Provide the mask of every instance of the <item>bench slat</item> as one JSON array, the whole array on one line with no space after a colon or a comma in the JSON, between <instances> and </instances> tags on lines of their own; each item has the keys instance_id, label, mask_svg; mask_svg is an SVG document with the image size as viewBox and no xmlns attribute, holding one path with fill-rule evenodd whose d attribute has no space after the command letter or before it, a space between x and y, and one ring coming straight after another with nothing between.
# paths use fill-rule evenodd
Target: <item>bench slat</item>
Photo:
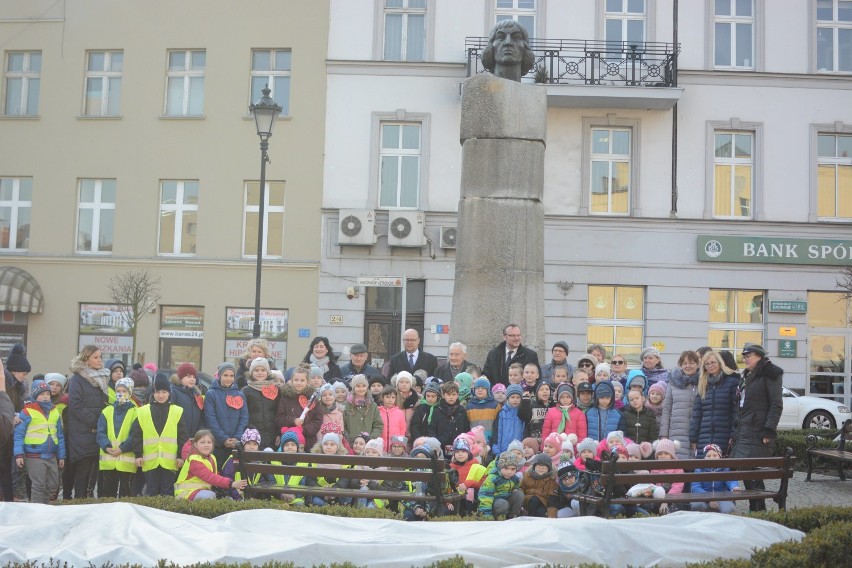
<instances>
[{"instance_id":1,"label":"bench slat","mask_svg":"<svg viewBox=\"0 0 852 568\"><path fill-rule=\"evenodd\" d=\"M616 485L634 485L638 483L664 483L705 481L762 480L781 479L784 475L782 470L764 469L763 470L716 472L652 473L617 473L612 476Z\"/></svg>"},{"instance_id":2,"label":"bench slat","mask_svg":"<svg viewBox=\"0 0 852 568\"><path fill-rule=\"evenodd\" d=\"M383 499L401 501L435 501L436 497L428 494L420 495L404 492L373 490L362 491L355 489L327 488L303 486L285 487L274 485L251 485L251 492L270 494L286 494L341 498L352 498ZM457 501L461 498L460 494L454 493L442 495L442 501Z\"/></svg>"},{"instance_id":3,"label":"bench slat","mask_svg":"<svg viewBox=\"0 0 852 568\"><path fill-rule=\"evenodd\" d=\"M254 474L291 475L310 477L318 477L385 480L398 481L414 481L431 482L433 475L431 471L418 471L338 468L282 465L249 463L241 463L243 471L250 476Z\"/></svg>"}]
</instances>

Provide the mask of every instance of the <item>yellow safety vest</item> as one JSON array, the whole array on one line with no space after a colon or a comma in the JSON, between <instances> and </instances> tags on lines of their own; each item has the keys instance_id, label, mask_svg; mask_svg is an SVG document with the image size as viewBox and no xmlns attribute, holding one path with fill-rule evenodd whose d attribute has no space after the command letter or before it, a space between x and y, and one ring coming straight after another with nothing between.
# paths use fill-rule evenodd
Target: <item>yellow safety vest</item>
<instances>
[{"instance_id":1,"label":"yellow safety vest","mask_svg":"<svg viewBox=\"0 0 852 568\"><path fill-rule=\"evenodd\" d=\"M192 493L198 490L211 490L211 484L195 476L190 477L189 472L190 464L194 461L200 461L212 473L217 472L216 460L215 456L211 454L209 460L197 454L191 454L184 463L178 476L174 486L174 490L175 498L182 499L188 499Z\"/></svg>"},{"instance_id":2,"label":"yellow safety vest","mask_svg":"<svg viewBox=\"0 0 852 568\"><path fill-rule=\"evenodd\" d=\"M177 459L179 455L179 450L177 440L178 424L183 412L182 408L177 405L170 405L168 417L162 432L157 432L152 419L150 403L137 409L136 417L142 431L143 441L143 471L149 471L159 467L175 471L177 470Z\"/></svg>"},{"instance_id":3,"label":"yellow safety vest","mask_svg":"<svg viewBox=\"0 0 852 568\"><path fill-rule=\"evenodd\" d=\"M115 402L116 398L116 393L113 386L108 386L107 395L108 393L108 404L111 405Z\"/></svg>"},{"instance_id":4,"label":"yellow safety vest","mask_svg":"<svg viewBox=\"0 0 852 568\"><path fill-rule=\"evenodd\" d=\"M24 408L31 419L24 436L24 444L30 446L38 446L46 442L49 436L58 447L59 442L58 433L58 423L60 419L60 414L55 407L50 410L47 417L43 413L31 408Z\"/></svg>"},{"instance_id":5,"label":"yellow safety vest","mask_svg":"<svg viewBox=\"0 0 852 568\"><path fill-rule=\"evenodd\" d=\"M114 406L107 406L102 412L106 420L107 437L114 447L127 440L129 437L132 424L136 419L136 407L131 408L126 412L117 436L116 437L114 426ZM125 452L117 456L112 456L100 448L99 467L100 470L116 470L122 472L131 473L136 472L137 468L135 464L135 455L133 451Z\"/></svg>"}]
</instances>

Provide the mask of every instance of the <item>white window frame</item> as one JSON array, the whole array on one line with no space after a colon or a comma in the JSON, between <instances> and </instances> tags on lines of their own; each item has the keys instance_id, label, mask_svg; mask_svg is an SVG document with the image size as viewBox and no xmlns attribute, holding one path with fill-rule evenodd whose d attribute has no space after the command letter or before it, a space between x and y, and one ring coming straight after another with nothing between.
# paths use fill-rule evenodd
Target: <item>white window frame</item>
<instances>
[{"instance_id":1,"label":"white window frame","mask_svg":"<svg viewBox=\"0 0 852 568\"><path fill-rule=\"evenodd\" d=\"M848 22L844 22L838 21L838 0L832 0L832 20L819 20L817 14L817 0L811 0L810 12L812 41L811 42L813 53L811 60L812 69L814 73L827 74L840 74L844 75L852 73L852 69L848 70L839 70L840 57L839 34L840 30L849 30L852 34L852 21ZM818 29L832 29L832 68L819 68L818 37ZM848 57L852 66L852 53Z\"/></svg>"},{"instance_id":2,"label":"white window frame","mask_svg":"<svg viewBox=\"0 0 852 568\"><path fill-rule=\"evenodd\" d=\"M501 8L497 6L498 0L490 0L494 13L492 17L488 20L494 25L499 21L505 19L511 19L515 21L519 21L519 17L533 17L533 27L527 29L529 36L533 38L538 36L538 26L539 20L538 11L539 5L545 3L541 0L533 0L533 8L519 8L519 0L511 0L512 4L512 8Z\"/></svg>"},{"instance_id":3,"label":"white window frame","mask_svg":"<svg viewBox=\"0 0 852 568\"><path fill-rule=\"evenodd\" d=\"M581 174L583 187L579 215L608 216L632 216L636 217L641 216L638 197L640 189L640 145L641 138L640 121L632 119L620 119L614 114L610 114L605 117L583 117L583 136ZM628 211L624 213L591 213L591 163L594 157L591 151L592 141L592 131L596 129L618 129L631 131L630 182L628 201Z\"/></svg>"},{"instance_id":4,"label":"white window frame","mask_svg":"<svg viewBox=\"0 0 852 568\"><path fill-rule=\"evenodd\" d=\"M623 8L619 11L607 11L607 0L598 0L599 26L600 26L598 37L605 41L615 41L624 42L628 41L626 37L627 29L627 21L643 21L643 37L642 42L652 41L652 33L654 18L654 0L644 0L644 13L627 12L628 0L621 0ZM618 40L610 40L606 36L606 24L608 20L622 20L621 35Z\"/></svg>"},{"instance_id":5,"label":"white window frame","mask_svg":"<svg viewBox=\"0 0 852 568\"><path fill-rule=\"evenodd\" d=\"M422 166L422 127L420 123L416 122L384 121L380 125L379 166L380 176L383 169L382 164L385 158L399 158L396 174L395 193L397 205L381 204L381 179L380 177L379 196L380 201L378 205L380 209L392 210L403 209L417 209L418 206L405 206L399 205L402 189L402 158L406 158L416 157L418 166L417 187L416 191L417 197L417 203L419 203L420 186L419 181L419 171ZM389 148L384 148L383 139L384 126L400 126L399 135L401 140L403 131L402 127L409 126L416 126L418 130L419 145L417 149L407 149L399 147Z\"/></svg>"},{"instance_id":6,"label":"white window frame","mask_svg":"<svg viewBox=\"0 0 852 568\"><path fill-rule=\"evenodd\" d=\"M253 91L253 84L255 77L266 78L266 83L271 92L270 97L283 108L279 116L291 116L290 108L292 88L292 50L288 48L276 48L262 49L258 48L251 51L252 60L251 69L251 77L249 87L249 103L252 104L258 100L262 95L262 93ZM286 104L283 104L275 88L275 78L284 77L290 78L289 89L287 95ZM271 69L265 70L260 70L254 69L254 54L260 52L265 52L269 53L269 57ZM290 57L290 68L286 70L276 70L276 61L280 53L288 53Z\"/></svg>"},{"instance_id":7,"label":"white window frame","mask_svg":"<svg viewBox=\"0 0 852 568\"><path fill-rule=\"evenodd\" d=\"M121 102L119 97L118 103L118 107L111 114L109 110L110 93L111 95L110 87L115 84L114 80L117 78L120 92L122 83L123 63L123 50L91 50L86 52L83 110L83 115L89 117L116 117L121 116ZM87 113L87 102L89 99L89 81L92 79L100 79L101 83L101 87L100 108L97 113ZM98 53L103 54L104 58L104 65L105 69L95 70L91 70L89 65L90 57ZM121 54L122 58L122 70L115 71L112 69L113 65L113 57L117 54Z\"/></svg>"},{"instance_id":8,"label":"white window frame","mask_svg":"<svg viewBox=\"0 0 852 568\"><path fill-rule=\"evenodd\" d=\"M269 233L269 217L270 213L280 213L283 217L285 213L286 203L286 185L284 181L276 180L266 180L265 184L264 199L263 238L262 255L263 259L282 259L283 255L276 255L272 256L268 255ZM251 213L259 214L259 205L248 205L249 184L257 183L259 186L259 180L249 180L244 182L243 215L243 225L241 249L242 258L249 259L257 259L257 254L245 254L246 232L248 228L248 214ZM270 186L274 183L285 184L284 205L270 205ZM282 231L282 251L283 249L283 240L284 236ZM254 228L255 233L258 228Z\"/></svg>"},{"instance_id":9,"label":"white window frame","mask_svg":"<svg viewBox=\"0 0 852 568\"><path fill-rule=\"evenodd\" d=\"M835 209L835 216L831 217L817 217L821 221L829 221L852 222L852 214L848 217L843 217L837 216L838 204L840 191L837 180L837 170L838 166L852 167L852 156L833 156L831 157L821 156L817 152L817 169L821 166L833 166L835 173L834 195ZM842 136L848 138L852 138L852 134L832 132L820 132L817 136L830 136L835 138L835 149L837 146L837 142L836 138Z\"/></svg>"},{"instance_id":10,"label":"white window frame","mask_svg":"<svg viewBox=\"0 0 852 568\"><path fill-rule=\"evenodd\" d=\"M752 182L749 191L749 206L747 215L730 215L724 216L715 214L715 202L713 208L714 214L714 218L718 219L737 220L752 220L754 211L754 148L754 132L731 130L716 130L714 134L714 147L713 156L714 162L713 175L714 199L715 201L716 171L715 165L723 165L731 167L731 179L728 180L728 197L730 210L733 211L742 207L735 203L736 195L736 189L735 168L738 166L749 166L751 169L751 178ZM751 156L747 158L739 158L733 155L730 157L720 157L715 155L715 137L719 135L730 135L734 141L736 136L749 136L751 139Z\"/></svg>"},{"instance_id":11,"label":"white window frame","mask_svg":"<svg viewBox=\"0 0 852 568\"><path fill-rule=\"evenodd\" d=\"M403 0L403 7L399 8L386 6L386 0L378 0L380 4L381 18L381 41L379 55L379 59L383 61L402 62L419 62L431 60L429 47L430 41L430 14L434 12L434 1L426 0L426 8L409 7L410 0ZM424 24L424 34L423 59L409 59L407 48L408 15L422 15ZM389 59L385 57L386 32L387 28L386 20L388 15L401 15L402 19L400 59Z\"/></svg>"},{"instance_id":12,"label":"white window frame","mask_svg":"<svg viewBox=\"0 0 852 568\"><path fill-rule=\"evenodd\" d=\"M34 51L8 51L6 54L6 59L4 67L4 82L3 115L9 117L17 117L36 118L40 115L38 111L40 92L40 80L42 60L42 51L32 50ZM20 109L20 113L13 113L7 112L9 104L9 79L21 79L21 94L18 103ZM27 104L29 97L30 87L32 82L38 82L39 86L35 101L36 108L34 114L29 114L27 110ZM9 67L11 55L23 55L23 63L21 71L10 71ZM40 60L38 71L32 71L32 57L37 54Z\"/></svg>"},{"instance_id":13,"label":"white window frame","mask_svg":"<svg viewBox=\"0 0 852 568\"><path fill-rule=\"evenodd\" d=\"M763 151L764 124L759 122L743 121L735 117L724 121L706 121L706 139L705 188L704 219L752 220L765 220L765 213L762 205L763 193L764 166ZM752 158L753 165L752 176L752 199L751 216L747 218L741 217L716 217L714 213L714 205L715 189L714 184L715 160L715 134L720 131L733 131L739 133L751 133L753 137Z\"/></svg>"},{"instance_id":14,"label":"white window frame","mask_svg":"<svg viewBox=\"0 0 852 568\"><path fill-rule=\"evenodd\" d=\"M615 354L620 354L626 357L625 348L635 348L635 345L621 345L616 342L618 328L641 328L642 338L639 345L640 352L645 342L645 333L647 314L647 301L648 287L622 284L596 284L587 284L587 308L593 300L590 296L590 290L591 286L599 287L612 288L615 305L619 303L618 288L641 288L643 301L642 310L643 319L624 319L615 317L618 312L613 308L613 318L591 318L587 309L586 338L586 344L590 343L588 335L590 326L613 327L613 342L601 344L607 349L607 356L611 357Z\"/></svg>"},{"instance_id":15,"label":"white window frame","mask_svg":"<svg viewBox=\"0 0 852 568\"><path fill-rule=\"evenodd\" d=\"M167 58L166 62L167 72L165 95L164 116L168 117L183 118L196 118L205 116L203 111L199 114L189 114L191 91L191 78L196 78L201 77L204 81L204 93L202 96L201 107L204 108L206 93L206 49L174 49L167 51ZM169 80L174 78L183 78L183 84L181 114L168 114L169 104ZM184 65L182 69L177 69L173 70L169 68L169 61L173 53L184 53ZM201 52L205 53L205 61L204 68L200 70L191 69L192 64L191 62L192 54Z\"/></svg>"},{"instance_id":16,"label":"white window frame","mask_svg":"<svg viewBox=\"0 0 852 568\"><path fill-rule=\"evenodd\" d=\"M715 1L713 17L714 29L712 37L714 49L713 62L713 67L717 69L746 70L753 70L755 67L755 53L756 11L755 1L751 0L751 16L740 16L735 14L737 2L737 0L726 0L729 2L731 15L719 15L715 13ZM715 59L715 49L718 39L716 36L715 28L717 24L724 24L728 26L730 30L730 62L726 65L717 63ZM747 65L737 65L736 61L737 57L737 35L736 31L739 25L751 25L751 31L750 37L751 43L751 59Z\"/></svg>"},{"instance_id":17,"label":"white window frame","mask_svg":"<svg viewBox=\"0 0 852 568\"><path fill-rule=\"evenodd\" d=\"M811 124L810 129L810 162L811 166L810 177L810 212L808 220L812 222L845 223L852 223L852 218L838 217L822 217L818 215L818 166L823 163L837 164L841 158L827 159L823 162L818 153L818 135L852 135L852 124L845 124L841 121L829 124ZM848 164L848 161L842 161L843 165ZM838 191L835 185L835 196Z\"/></svg>"},{"instance_id":18,"label":"white window frame","mask_svg":"<svg viewBox=\"0 0 852 568\"><path fill-rule=\"evenodd\" d=\"M189 257L196 256L196 252L186 253L182 252L183 220L184 214L192 212L198 214L198 204L188 204L184 203L184 193L186 183L192 183L199 184L198 180L160 180L160 226L158 226L158 256L174 256ZM171 213L175 215L173 242L172 251L168 252L161 250L162 243L160 241L162 234L161 226L163 215L167 213ZM163 197L164 183L176 183L176 192L175 203L165 203ZM200 197L200 185L199 187L199 199Z\"/></svg>"},{"instance_id":19,"label":"white window frame","mask_svg":"<svg viewBox=\"0 0 852 568\"><path fill-rule=\"evenodd\" d=\"M427 113L413 113L401 108L394 112L372 112L371 137L371 148L370 173L368 197L368 208L375 207L382 210L426 210L428 202L428 181L431 127L431 115ZM381 126L385 123L420 123L420 169L418 193L418 206L413 208L409 207L384 207L380 205L381 161Z\"/></svg>"},{"instance_id":20,"label":"white window frame","mask_svg":"<svg viewBox=\"0 0 852 568\"><path fill-rule=\"evenodd\" d=\"M763 295L763 300L760 308L761 312L761 323L743 322L710 322L709 312L707 317L708 325L708 335L707 333L708 345L712 348L732 351L739 364L743 362L740 354L742 345L738 345L737 339L740 332L759 332L764 342L767 336L766 332L768 300L768 294L766 290L754 289L720 288L710 288L708 291L708 311L714 308L710 304L710 297L713 292L720 292L735 293L738 297L739 293L750 292L761 292ZM733 346L726 347L719 345L713 345L710 339L710 335L711 331L728 331L733 332L735 340ZM737 315L735 300L734 305L734 314ZM730 311L730 304L726 307ZM765 345L762 341L760 344Z\"/></svg>"},{"instance_id":21,"label":"white window frame","mask_svg":"<svg viewBox=\"0 0 852 568\"><path fill-rule=\"evenodd\" d=\"M116 203L104 203L102 200L102 189L104 181L110 181L115 183L115 179L104 179L82 178L78 180L78 190L77 229L75 233L76 238L75 247L77 254L105 255L111 255L113 250L99 250L99 245L101 233L100 225L101 219L101 212L106 211L113 211L113 233L111 236L111 245L114 249L115 243L115 215ZM86 250L79 248L80 222L80 212L83 210L93 210L92 219L91 250ZM81 200L82 196L82 186L85 181L94 181L94 193L93 202L84 204ZM117 199L117 185L116 187L116 201Z\"/></svg>"},{"instance_id":22,"label":"white window frame","mask_svg":"<svg viewBox=\"0 0 852 568\"><path fill-rule=\"evenodd\" d=\"M10 208L9 231L9 246L4 248L0 242L0 251L7 252L24 252L28 251L28 242L23 246L17 242L18 232L20 228L20 211L27 208L30 212L30 218L31 220L32 200L22 200L20 196L20 186L22 181L27 180L30 186L30 193L32 193L32 178L0 178L0 183L5 182L11 182L11 199L7 200L2 200L2 194L0 194L0 208ZM30 230L32 228L30 220Z\"/></svg>"}]
</instances>

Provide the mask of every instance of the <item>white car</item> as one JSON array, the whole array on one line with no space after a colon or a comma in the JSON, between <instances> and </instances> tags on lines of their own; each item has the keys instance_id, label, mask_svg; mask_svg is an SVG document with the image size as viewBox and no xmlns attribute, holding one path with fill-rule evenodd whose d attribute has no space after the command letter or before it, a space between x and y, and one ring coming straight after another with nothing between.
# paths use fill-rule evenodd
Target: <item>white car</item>
<instances>
[{"instance_id":1,"label":"white car","mask_svg":"<svg viewBox=\"0 0 852 568\"><path fill-rule=\"evenodd\" d=\"M811 396L801 396L783 386L783 409L781 418L778 425L778 429L836 429L852 416L848 407L831 399Z\"/></svg>"}]
</instances>

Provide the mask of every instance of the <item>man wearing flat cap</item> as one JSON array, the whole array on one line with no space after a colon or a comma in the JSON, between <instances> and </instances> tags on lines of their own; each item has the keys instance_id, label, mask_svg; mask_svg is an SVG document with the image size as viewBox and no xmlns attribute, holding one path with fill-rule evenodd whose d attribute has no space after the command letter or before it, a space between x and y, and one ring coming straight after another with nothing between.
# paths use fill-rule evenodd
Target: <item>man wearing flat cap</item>
<instances>
[{"instance_id":1,"label":"man wearing flat cap","mask_svg":"<svg viewBox=\"0 0 852 568\"><path fill-rule=\"evenodd\" d=\"M350 361L341 367L341 374L344 382L349 385L351 378L358 374L362 374L369 378L375 376L381 376L381 372L378 369L367 363L369 356L368 350L365 344L359 343L351 346L350 351Z\"/></svg>"},{"instance_id":2,"label":"man wearing flat cap","mask_svg":"<svg viewBox=\"0 0 852 568\"><path fill-rule=\"evenodd\" d=\"M732 458L772 457L776 436L776 429L783 410L782 385L783 370L768 359L765 349L759 345L748 343L742 349L742 357L746 367L738 389L738 412L734 426ZM765 499L750 500L750 511L766 510ZM745 489L764 489L763 480L744 481Z\"/></svg>"}]
</instances>

